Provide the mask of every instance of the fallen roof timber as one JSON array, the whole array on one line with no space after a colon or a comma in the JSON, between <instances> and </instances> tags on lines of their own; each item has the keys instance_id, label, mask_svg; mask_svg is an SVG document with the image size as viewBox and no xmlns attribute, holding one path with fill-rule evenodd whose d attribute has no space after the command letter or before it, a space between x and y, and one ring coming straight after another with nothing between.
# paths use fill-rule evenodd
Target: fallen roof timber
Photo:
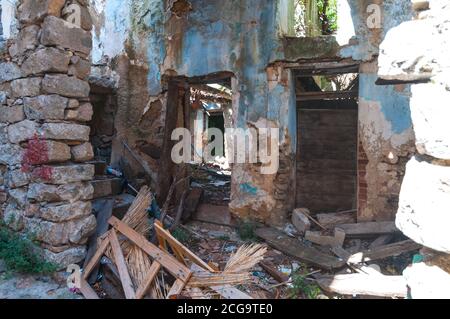
<instances>
[{"instance_id":1,"label":"fallen roof timber","mask_svg":"<svg viewBox=\"0 0 450 319\"><path fill-rule=\"evenodd\" d=\"M255 231L256 235L266 241L271 246L278 250L299 260L300 261L328 270L338 269L344 266L345 262L333 256L325 254L314 248L307 246L297 239L289 237L282 232L272 228L260 228Z\"/></svg>"},{"instance_id":2,"label":"fallen roof timber","mask_svg":"<svg viewBox=\"0 0 450 319\"><path fill-rule=\"evenodd\" d=\"M401 232L397 228L394 222L370 222L368 223L344 224L336 226L336 227L341 229L345 232L347 237L355 237L374 236L394 233Z\"/></svg>"},{"instance_id":3,"label":"fallen roof timber","mask_svg":"<svg viewBox=\"0 0 450 319\"><path fill-rule=\"evenodd\" d=\"M418 250L423 247L411 240L404 241L388 245L382 246L363 252L352 255L348 260L352 263L357 263L374 261L396 256Z\"/></svg>"}]
</instances>

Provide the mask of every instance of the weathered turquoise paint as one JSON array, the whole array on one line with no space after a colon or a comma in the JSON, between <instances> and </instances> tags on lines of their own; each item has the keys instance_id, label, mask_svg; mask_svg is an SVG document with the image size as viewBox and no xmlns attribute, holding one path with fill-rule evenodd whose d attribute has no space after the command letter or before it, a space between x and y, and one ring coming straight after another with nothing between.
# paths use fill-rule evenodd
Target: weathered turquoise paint
<instances>
[{"instance_id":1,"label":"weathered turquoise paint","mask_svg":"<svg viewBox=\"0 0 450 319\"><path fill-rule=\"evenodd\" d=\"M240 190L245 193L256 196L259 189L253 186L248 183L245 183L240 185Z\"/></svg>"},{"instance_id":2,"label":"weathered turquoise paint","mask_svg":"<svg viewBox=\"0 0 450 319\"><path fill-rule=\"evenodd\" d=\"M368 101L375 101L380 103L382 112L387 121L391 124L393 133L400 134L412 127L412 123L409 98L409 88L405 89L405 93L400 93L396 91L394 86L390 85L376 85L377 75L375 74L360 74L360 97Z\"/></svg>"}]
</instances>

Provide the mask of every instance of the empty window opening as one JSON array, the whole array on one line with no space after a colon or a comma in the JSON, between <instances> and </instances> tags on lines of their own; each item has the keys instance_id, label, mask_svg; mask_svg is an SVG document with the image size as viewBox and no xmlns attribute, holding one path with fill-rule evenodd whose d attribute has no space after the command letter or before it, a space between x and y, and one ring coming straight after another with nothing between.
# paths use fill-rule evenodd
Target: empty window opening
<instances>
[{"instance_id":1,"label":"empty window opening","mask_svg":"<svg viewBox=\"0 0 450 319\"><path fill-rule=\"evenodd\" d=\"M296 206L308 208L314 213L329 213L353 210L357 210L358 168L357 160L358 140L358 85L359 79L356 66L351 73L340 73L339 68L333 69L308 69L293 71L297 78L296 89L297 97L298 115L297 176L297 185Z\"/></svg>"},{"instance_id":2,"label":"empty window opening","mask_svg":"<svg viewBox=\"0 0 450 319\"><path fill-rule=\"evenodd\" d=\"M331 35L336 34L338 27L338 0L294 0L295 19L294 26L296 36L301 37L309 37L325 35Z\"/></svg>"}]
</instances>

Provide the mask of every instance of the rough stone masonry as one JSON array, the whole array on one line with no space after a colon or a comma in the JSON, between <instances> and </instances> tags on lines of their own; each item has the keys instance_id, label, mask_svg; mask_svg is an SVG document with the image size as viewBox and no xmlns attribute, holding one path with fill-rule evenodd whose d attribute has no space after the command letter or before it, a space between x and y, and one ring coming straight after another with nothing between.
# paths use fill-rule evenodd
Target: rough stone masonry
<instances>
[{"instance_id":1,"label":"rough stone masonry","mask_svg":"<svg viewBox=\"0 0 450 319\"><path fill-rule=\"evenodd\" d=\"M412 82L410 106L416 141L416 154L408 163L401 191L399 208L396 220L398 228L415 241L427 247L423 252L424 258L423 262L413 265L404 272L414 298L450 298L450 238L449 234L450 216L450 127L448 123L450 116L450 110L447 104L450 99L450 63L448 57L450 50L450 3L446 0L421 1L415 0L411 2L417 13L415 19L401 24L390 31L381 47L379 76L382 80Z\"/></svg>"},{"instance_id":2,"label":"rough stone masonry","mask_svg":"<svg viewBox=\"0 0 450 319\"><path fill-rule=\"evenodd\" d=\"M87 81L90 71L89 56L92 48L90 16L82 13L80 26L71 23L69 6L75 4L85 13L88 4L86 0L22 0L18 2L17 18L19 25L19 35L7 44L7 53L0 63L0 213L4 222L17 231L32 235L39 241L47 258L62 267L85 259L87 239L96 228L96 221L91 208L93 188L90 183L94 174L94 166L85 163L93 158L93 151L89 141L90 128L86 124L92 117L92 106L89 102L90 87Z\"/></svg>"}]
</instances>

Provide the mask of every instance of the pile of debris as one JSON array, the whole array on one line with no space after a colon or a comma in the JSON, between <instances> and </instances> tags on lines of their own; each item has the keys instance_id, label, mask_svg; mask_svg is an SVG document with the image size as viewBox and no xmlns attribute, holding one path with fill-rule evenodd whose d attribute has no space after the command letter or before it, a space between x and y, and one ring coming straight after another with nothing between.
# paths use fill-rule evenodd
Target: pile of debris
<instances>
[{"instance_id":1,"label":"pile of debris","mask_svg":"<svg viewBox=\"0 0 450 319\"><path fill-rule=\"evenodd\" d=\"M91 239L90 255L85 265L79 289L86 299L98 299L102 291L102 282L107 276L99 276L99 265L108 268L110 273L121 284L115 295L123 295L128 299L141 299L145 298L158 299L206 299L219 297L232 299L248 297L233 286L246 283L251 280L250 270L264 258L267 248L259 244L245 245L238 249L228 261L224 269L220 270L216 265L206 263L175 238L164 226L160 220L150 221L149 210L154 200L153 196L148 187L144 186L122 220L111 215L111 209L106 209L102 215L96 218L101 221L97 228L96 238Z\"/></svg>"},{"instance_id":2,"label":"pile of debris","mask_svg":"<svg viewBox=\"0 0 450 319\"><path fill-rule=\"evenodd\" d=\"M421 245L405 238L396 227L394 222L378 222L356 223L356 211L312 215L308 209L295 209L292 216L292 223L283 231L271 228L261 228L256 231L257 235L275 248L301 261L319 268L329 273L314 276L318 285L324 290L330 293L336 293L340 295L397 298L408 298L408 291L406 282L401 272L410 262L412 255L421 249ZM392 269L392 257L405 256L406 258L398 270ZM392 275L384 275L380 266L386 263L387 268Z\"/></svg>"}]
</instances>

